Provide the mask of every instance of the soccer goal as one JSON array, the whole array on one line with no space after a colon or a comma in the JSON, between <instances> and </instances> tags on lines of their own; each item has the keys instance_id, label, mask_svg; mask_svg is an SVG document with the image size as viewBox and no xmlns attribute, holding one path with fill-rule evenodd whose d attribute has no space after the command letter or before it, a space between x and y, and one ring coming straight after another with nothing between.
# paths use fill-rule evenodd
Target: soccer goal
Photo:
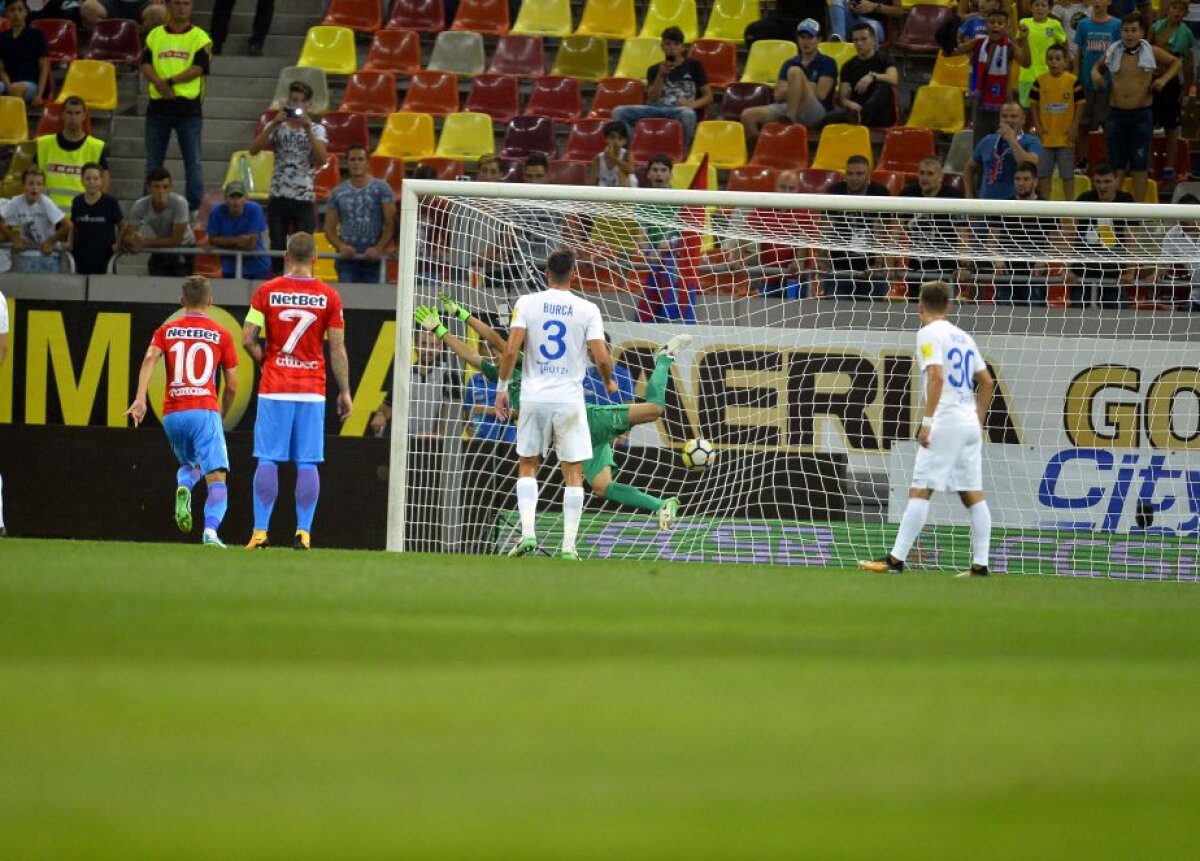
<instances>
[{"instance_id":1,"label":"soccer goal","mask_svg":"<svg viewBox=\"0 0 1200 861\"><path fill-rule=\"evenodd\" d=\"M403 191L389 519L389 549L497 554L517 535L513 431L491 418L487 379L448 346L457 337L488 364L487 327L503 336L515 298L543 286L542 268L549 251L566 246L579 258L576 289L601 306L626 402L655 404L612 442L614 466L589 492L579 543L581 556L846 567L888 551L908 494L921 416L922 383L915 352L918 289L924 281L943 279L953 288L952 320L973 335L996 384L984 431L983 485L993 516L991 571L1195 580L1200 572L1200 316L1200 206L961 201L934 198L807 195L410 181ZM913 569L962 569L971 551L968 519L956 493L935 493L928 523L907 560ZM561 488L552 458L540 474L539 536L546 549L556 547ZM679 333L693 336L662 372L658 350ZM660 530L653 501L679 500L673 528ZM429 331L412 322L417 308L434 308L446 330ZM684 464L700 439L713 449L703 469Z\"/></svg>"}]
</instances>

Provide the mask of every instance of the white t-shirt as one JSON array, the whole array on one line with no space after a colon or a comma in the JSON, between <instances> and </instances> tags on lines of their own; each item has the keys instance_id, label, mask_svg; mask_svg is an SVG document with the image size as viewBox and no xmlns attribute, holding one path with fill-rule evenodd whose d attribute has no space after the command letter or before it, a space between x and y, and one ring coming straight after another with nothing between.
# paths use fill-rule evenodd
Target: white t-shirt
<instances>
[{"instance_id":1,"label":"white t-shirt","mask_svg":"<svg viewBox=\"0 0 1200 861\"><path fill-rule=\"evenodd\" d=\"M941 319L922 327L917 334L917 356L922 376L922 394L927 391L927 368L933 365L943 366L944 384L940 400L934 414L934 419L949 419L960 421L969 418L977 420L974 384L974 374L985 367L981 353L972 337L948 321Z\"/></svg>"},{"instance_id":2,"label":"white t-shirt","mask_svg":"<svg viewBox=\"0 0 1200 861\"><path fill-rule=\"evenodd\" d=\"M1190 266L1191 289L1189 298L1192 303L1200 303L1200 235L1192 234L1185 231L1182 225L1177 224L1170 229L1164 237L1162 243L1162 250L1165 255L1177 255L1193 261Z\"/></svg>"},{"instance_id":3,"label":"white t-shirt","mask_svg":"<svg viewBox=\"0 0 1200 861\"><path fill-rule=\"evenodd\" d=\"M8 314L7 301L3 293L0 291L0 335L6 335L9 331L9 318Z\"/></svg>"},{"instance_id":4,"label":"white t-shirt","mask_svg":"<svg viewBox=\"0 0 1200 861\"><path fill-rule=\"evenodd\" d=\"M593 303L566 290L551 288L535 294L527 294L518 299L513 312L511 328L526 328L521 384L521 403L583 403L583 381L588 363L587 341L604 339L603 323L598 307Z\"/></svg>"},{"instance_id":5,"label":"white t-shirt","mask_svg":"<svg viewBox=\"0 0 1200 861\"><path fill-rule=\"evenodd\" d=\"M44 193L31 205L23 194L10 199L0 211L0 216L6 224L19 229L22 237L29 246L39 246L54 235L58 224L62 222L66 216L58 206Z\"/></svg>"}]
</instances>

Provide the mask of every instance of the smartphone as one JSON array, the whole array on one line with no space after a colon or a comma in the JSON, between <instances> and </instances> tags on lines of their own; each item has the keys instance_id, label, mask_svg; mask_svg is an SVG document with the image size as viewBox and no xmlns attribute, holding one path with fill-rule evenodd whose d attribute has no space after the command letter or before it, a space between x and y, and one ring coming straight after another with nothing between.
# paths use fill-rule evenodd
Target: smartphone
<instances>
[{"instance_id":1,"label":"smartphone","mask_svg":"<svg viewBox=\"0 0 1200 861\"><path fill-rule=\"evenodd\" d=\"M297 119L304 115L303 109L296 107L289 107L284 108L285 116L292 119Z\"/></svg>"}]
</instances>

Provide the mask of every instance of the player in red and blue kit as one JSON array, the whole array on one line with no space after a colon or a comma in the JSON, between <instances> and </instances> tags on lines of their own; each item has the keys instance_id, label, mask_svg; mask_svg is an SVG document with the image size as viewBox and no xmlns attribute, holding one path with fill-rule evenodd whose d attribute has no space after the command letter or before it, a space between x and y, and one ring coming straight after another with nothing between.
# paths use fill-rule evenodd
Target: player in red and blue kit
<instances>
[{"instance_id":1,"label":"player in red and blue kit","mask_svg":"<svg viewBox=\"0 0 1200 861\"><path fill-rule=\"evenodd\" d=\"M288 237L285 275L263 283L254 294L243 327L243 345L263 370L259 382L254 454L258 461L254 482L254 530L247 547L253 549L267 547L270 518L278 495L278 463L295 462L297 529L293 544L296 550L309 550L311 528L320 488L317 465L323 461L326 379L324 340L329 336L329 363L339 390L336 407L342 422L352 413L342 305L339 293L312 275L316 251L312 234L300 232ZM260 334L266 341L265 351L259 342Z\"/></svg>"},{"instance_id":2,"label":"player in red and blue kit","mask_svg":"<svg viewBox=\"0 0 1200 861\"><path fill-rule=\"evenodd\" d=\"M235 370L239 361L233 336L209 317L206 311L212 302L210 282L196 275L183 281L181 301L185 314L162 324L154 334L140 369L136 396L126 414L139 426L147 412L146 398L151 377L160 358L166 358L167 379L161 421L179 463L175 501L175 521L181 532L192 531L191 492L203 474L207 483L202 544L224 548L217 531L227 511L228 454L221 420L235 400L237 385ZM219 408L217 399L216 380L218 366L223 370L225 387Z\"/></svg>"}]
</instances>

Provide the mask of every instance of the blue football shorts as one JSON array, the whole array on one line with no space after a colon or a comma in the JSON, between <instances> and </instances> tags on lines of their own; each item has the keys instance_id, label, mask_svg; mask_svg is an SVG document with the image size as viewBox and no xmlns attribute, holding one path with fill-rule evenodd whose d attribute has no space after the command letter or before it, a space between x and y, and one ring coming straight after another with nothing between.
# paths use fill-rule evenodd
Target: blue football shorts
<instances>
[{"instance_id":1,"label":"blue football shorts","mask_svg":"<svg viewBox=\"0 0 1200 861\"><path fill-rule=\"evenodd\" d=\"M204 475L217 470L229 470L226 442L220 414L217 410L193 409L170 413L163 418L163 425L174 453L182 465L198 465Z\"/></svg>"},{"instance_id":2,"label":"blue football shorts","mask_svg":"<svg viewBox=\"0 0 1200 861\"><path fill-rule=\"evenodd\" d=\"M282 400L259 397L254 432L254 457L277 462L310 463L323 463L325 406L324 400L318 402Z\"/></svg>"}]
</instances>

